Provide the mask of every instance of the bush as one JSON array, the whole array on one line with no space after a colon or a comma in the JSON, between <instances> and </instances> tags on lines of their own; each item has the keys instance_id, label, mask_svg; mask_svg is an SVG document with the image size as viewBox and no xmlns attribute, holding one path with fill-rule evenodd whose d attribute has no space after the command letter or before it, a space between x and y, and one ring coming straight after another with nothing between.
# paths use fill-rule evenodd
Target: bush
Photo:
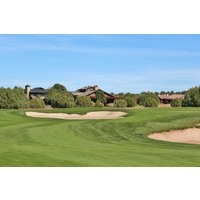
<instances>
[{"instance_id":1,"label":"bush","mask_svg":"<svg viewBox=\"0 0 200 200\"><path fill-rule=\"evenodd\" d=\"M57 92L53 97L51 100L51 104L53 108L73 108L75 105L74 99L71 93L64 91L60 91L62 92Z\"/></svg>"},{"instance_id":2,"label":"bush","mask_svg":"<svg viewBox=\"0 0 200 200\"><path fill-rule=\"evenodd\" d=\"M7 88L0 88L0 108L9 109L16 109L20 108L21 105L20 98L16 92L9 88L5 89Z\"/></svg>"},{"instance_id":3,"label":"bush","mask_svg":"<svg viewBox=\"0 0 200 200\"><path fill-rule=\"evenodd\" d=\"M95 107L104 107L104 104L99 100L97 100L95 104Z\"/></svg>"},{"instance_id":4,"label":"bush","mask_svg":"<svg viewBox=\"0 0 200 200\"><path fill-rule=\"evenodd\" d=\"M137 104L134 98L132 97L125 97L125 99L127 103L127 107L135 107Z\"/></svg>"},{"instance_id":5,"label":"bush","mask_svg":"<svg viewBox=\"0 0 200 200\"><path fill-rule=\"evenodd\" d=\"M137 100L139 105L143 105L145 107L157 107L159 103L159 99L157 95L151 92L146 92L148 93L144 93L140 94L138 100Z\"/></svg>"},{"instance_id":6,"label":"bush","mask_svg":"<svg viewBox=\"0 0 200 200\"><path fill-rule=\"evenodd\" d=\"M185 96L182 102L182 106L185 107L200 107L200 87L199 87L195 86L197 87L192 88L187 91Z\"/></svg>"},{"instance_id":7,"label":"bush","mask_svg":"<svg viewBox=\"0 0 200 200\"><path fill-rule=\"evenodd\" d=\"M172 100L170 104L172 107L181 107L182 103L182 99L176 98Z\"/></svg>"},{"instance_id":8,"label":"bush","mask_svg":"<svg viewBox=\"0 0 200 200\"><path fill-rule=\"evenodd\" d=\"M75 107L75 104L73 96L70 92L67 91L65 87L59 84L55 84L54 86L47 90L46 96L45 99L46 104L50 105L54 108L70 108Z\"/></svg>"},{"instance_id":9,"label":"bush","mask_svg":"<svg viewBox=\"0 0 200 200\"><path fill-rule=\"evenodd\" d=\"M75 101L76 105L80 107L92 107L92 105L93 105L91 100L90 97L86 96L78 96L76 100Z\"/></svg>"},{"instance_id":10,"label":"bush","mask_svg":"<svg viewBox=\"0 0 200 200\"><path fill-rule=\"evenodd\" d=\"M108 107L114 107L114 103L109 103L105 105Z\"/></svg>"},{"instance_id":11,"label":"bush","mask_svg":"<svg viewBox=\"0 0 200 200\"><path fill-rule=\"evenodd\" d=\"M30 102L26 95L24 94L21 98L21 108L29 108L30 106Z\"/></svg>"},{"instance_id":12,"label":"bush","mask_svg":"<svg viewBox=\"0 0 200 200\"><path fill-rule=\"evenodd\" d=\"M30 108L36 108L34 109L39 108L45 108L45 104L43 100L41 99L39 95L36 96L36 97L30 100Z\"/></svg>"},{"instance_id":13,"label":"bush","mask_svg":"<svg viewBox=\"0 0 200 200\"><path fill-rule=\"evenodd\" d=\"M96 93L96 99L102 103L103 103L107 100L106 99L104 92L100 90L99 89Z\"/></svg>"},{"instance_id":14,"label":"bush","mask_svg":"<svg viewBox=\"0 0 200 200\"><path fill-rule=\"evenodd\" d=\"M114 102L114 107L119 107L123 108L127 107L127 103L126 100L120 99L116 99Z\"/></svg>"}]
</instances>

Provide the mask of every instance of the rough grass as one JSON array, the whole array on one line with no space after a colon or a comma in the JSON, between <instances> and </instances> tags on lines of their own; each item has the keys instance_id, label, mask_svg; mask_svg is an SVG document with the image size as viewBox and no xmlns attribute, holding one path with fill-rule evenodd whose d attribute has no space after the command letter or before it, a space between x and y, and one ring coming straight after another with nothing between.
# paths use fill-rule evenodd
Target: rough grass
<instances>
[{"instance_id":1,"label":"rough grass","mask_svg":"<svg viewBox=\"0 0 200 200\"><path fill-rule=\"evenodd\" d=\"M195 126L200 123L200 108L137 108L133 109L95 108L76 108L74 109L64 109L40 110L40 112L59 112L85 114L88 112L101 110L124 111L128 113L125 118L106 120L71 120L31 118L25 115L26 110L0 110L0 166L93 166L186 166L200 166L200 145L194 145L177 143L173 143L149 139L147 135L154 132L165 131L172 129L181 129Z\"/></svg>"}]
</instances>

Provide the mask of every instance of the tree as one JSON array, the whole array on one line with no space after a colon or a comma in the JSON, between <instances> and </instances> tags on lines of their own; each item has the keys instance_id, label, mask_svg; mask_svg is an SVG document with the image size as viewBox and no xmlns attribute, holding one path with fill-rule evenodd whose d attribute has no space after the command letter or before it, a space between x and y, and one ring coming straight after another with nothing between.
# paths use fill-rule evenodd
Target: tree
<instances>
[{"instance_id":1,"label":"tree","mask_svg":"<svg viewBox=\"0 0 200 200\"><path fill-rule=\"evenodd\" d=\"M92 102L90 98L91 97L85 96L78 96L76 100L75 101L76 105L80 107L92 107Z\"/></svg>"},{"instance_id":2,"label":"tree","mask_svg":"<svg viewBox=\"0 0 200 200\"><path fill-rule=\"evenodd\" d=\"M104 107L104 105L101 101L97 100L95 104L95 107Z\"/></svg>"},{"instance_id":3,"label":"tree","mask_svg":"<svg viewBox=\"0 0 200 200\"><path fill-rule=\"evenodd\" d=\"M46 94L45 99L46 104L50 105L54 108L71 108L75 106L74 98L72 94L71 93L67 91L65 87L57 83L58 84L56 84L47 90Z\"/></svg>"},{"instance_id":4,"label":"tree","mask_svg":"<svg viewBox=\"0 0 200 200\"><path fill-rule=\"evenodd\" d=\"M137 105L136 101L133 97L129 96L125 97L125 99L127 103L127 107L135 107Z\"/></svg>"},{"instance_id":5,"label":"tree","mask_svg":"<svg viewBox=\"0 0 200 200\"><path fill-rule=\"evenodd\" d=\"M125 93L121 92L116 95L122 98L124 98L124 94Z\"/></svg>"},{"instance_id":6,"label":"tree","mask_svg":"<svg viewBox=\"0 0 200 200\"><path fill-rule=\"evenodd\" d=\"M30 108L45 108L45 103L44 102L38 94L36 97L30 100Z\"/></svg>"},{"instance_id":7,"label":"tree","mask_svg":"<svg viewBox=\"0 0 200 200\"><path fill-rule=\"evenodd\" d=\"M100 90L99 89L96 93L96 99L100 101L101 103L105 103L106 99L104 92Z\"/></svg>"},{"instance_id":8,"label":"tree","mask_svg":"<svg viewBox=\"0 0 200 200\"><path fill-rule=\"evenodd\" d=\"M173 89L169 94L169 95L173 95L174 93Z\"/></svg>"},{"instance_id":9,"label":"tree","mask_svg":"<svg viewBox=\"0 0 200 200\"><path fill-rule=\"evenodd\" d=\"M52 107L57 108L71 108L75 106L75 104L74 99L71 93L64 91L60 91L62 92L57 92L53 98L52 99Z\"/></svg>"},{"instance_id":10,"label":"tree","mask_svg":"<svg viewBox=\"0 0 200 200\"><path fill-rule=\"evenodd\" d=\"M200 107L200 85L199 87L195 86L197 87L191 88L187 91L185 96L182 102L182 106L185 107Z\"/></svg>"},{"instance_id":11,"label":"tree","mask_svg":"<svg viewBox=\"0 0 200 200\"><path fill-rule=\"evenodd\" d=\"M159 103L159 99L157 95L151 92L148 92L140 94L138 99L137 102L139 105L142 105L146 107L157 107Z\"/></svg>"},{"instance_id":12,"label":"tree","mask_svg":"<svg viewBox=\"0 0 200 200\"><path fill-rule=\"evenodd\" d=\"M30 103L29 99L26 95L25 93L24 95L24 89L20 87L15 86L13 89L13 92L16 94L20 101L20 108L29 108L30 107Z\"/></svg>"},{"instance_id":13,"label":"tree","mask_svg":"<svg viewBox=\"0 0 200 200\"><path fill-rule=\"evenodd\" d=\"M1 88L0 91L0 108L9 109L16 109L20 108L20 98L18 96L12 89L8 88L7 89L5 88Z\"/></svg>"},{"instance_id":14,"label":"tree","mask_svg":"<svg viewBox=\"0 0 200 200\"><path fill-rule=\"evenodd\" d=\"M26 95L24 95L26 94L22 95L20 100L21 104L20 107L23 108L29 108L30 106L30 102Z\"/></svg>"},{"instance_id":15,"label":"tree","mask_svg":"<svg viewBox=\"0 0 200 200\"><path fill-rule=\"evenodd\" d=\"M182 99L178 98L176 98L172 100L170 104L172 107L181 107L182 103Z\"/></svg>"},{"instance_id":16,"label":"tree","mask_svg":"<svg viewBox=\"0 0 200 200\"><path fill-rule=\"evenodd\" d=\"M53 88L57 90L57 92L65 91L66 92L67 91L66 87L58 83L54 84L55 85L51 88Z\"/></svg>"},{"instance_id":17,"label":"tree","mask_svg":"<svg viewBox=\"0 0 200 200\"><path fill-rule=\"evenodd\" d=\"M114 103L114 107L119 107L123 108L127 107L127 101L123 99L115 99Z\"/></svg>"},{"instance_id":18,"label":"tree","mask_svg":"<svg viewBox=\"0 0 200 200\"><path fill-rule=\"evenodd\" d=\"M165 91L161 91L160 94L161 95L163 95L167 93Z\"/></svg>"}]
</instances>

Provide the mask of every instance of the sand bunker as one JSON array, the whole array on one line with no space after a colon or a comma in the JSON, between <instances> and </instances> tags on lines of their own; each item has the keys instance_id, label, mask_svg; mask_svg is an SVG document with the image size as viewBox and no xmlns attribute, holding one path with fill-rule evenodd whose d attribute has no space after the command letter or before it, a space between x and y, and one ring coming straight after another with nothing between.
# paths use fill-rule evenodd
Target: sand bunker
<instances>
[{"instance_id":1,"label":"sand bunker","mask_svg":"<svg viewBox=\"0 0 200 200\"><path fill-rule=\"evenodd\" d=\"M124 112L119 112L103 111L99 111L97 112L90 112L85 115L72 114L62 113L48 113L30 112L26 112L26 115L31 117L42 118L52 118L73 120L77 120L94 119L113 119L122 117L123 116L127 114Z\"/></svg>"},{"instance_id":2,"label":"sand bunker","mask_svg":"<svg viewBox=\"0 0 200 200\"><path fill-rule=\"evenodd\" d=\"M153 139L166 141L173 142L185 143L192 144L200 144L200 129L196 128L188 128L190 129L180 130L172 130L168 132L156 133L150 134L148 137Z\"/></svg>"}]
</instances>

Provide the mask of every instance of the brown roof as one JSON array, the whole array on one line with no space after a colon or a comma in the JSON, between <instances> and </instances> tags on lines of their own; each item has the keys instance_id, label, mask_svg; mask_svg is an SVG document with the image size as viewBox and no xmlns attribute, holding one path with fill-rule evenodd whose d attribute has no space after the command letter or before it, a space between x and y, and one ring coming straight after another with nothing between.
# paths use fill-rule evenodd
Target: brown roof
<instances>
[{"instance_id":1,"label":"brown roof","mask_svg":"<svg viewBox=\"0 0 200 200\"><path fill-rule=\"evenodd\" d=\"M95 93L100 90L101 91L102 91L107 95L109 96L106 96L106 99L116 99L116 97L100 89L99 90L97 85L94 86L93 87L91 86L83 87L83 88L76 90L78 91L72 92L71 92L73 96L90 96L90 95Z\"/></svg>"},{"instance_id":2,"label":"brown roof","mask_svg":"<svg viewBox=\"0 0 200 200\"><path fill-rule=\"evenodd\" d=\"M167 100L171 100L177 98L184 99L185 95L181 94L176 94L170 95L164 94L166 95L158 95L159 98L163 100L163 99Z\"/></svg>"}]
</instances>

